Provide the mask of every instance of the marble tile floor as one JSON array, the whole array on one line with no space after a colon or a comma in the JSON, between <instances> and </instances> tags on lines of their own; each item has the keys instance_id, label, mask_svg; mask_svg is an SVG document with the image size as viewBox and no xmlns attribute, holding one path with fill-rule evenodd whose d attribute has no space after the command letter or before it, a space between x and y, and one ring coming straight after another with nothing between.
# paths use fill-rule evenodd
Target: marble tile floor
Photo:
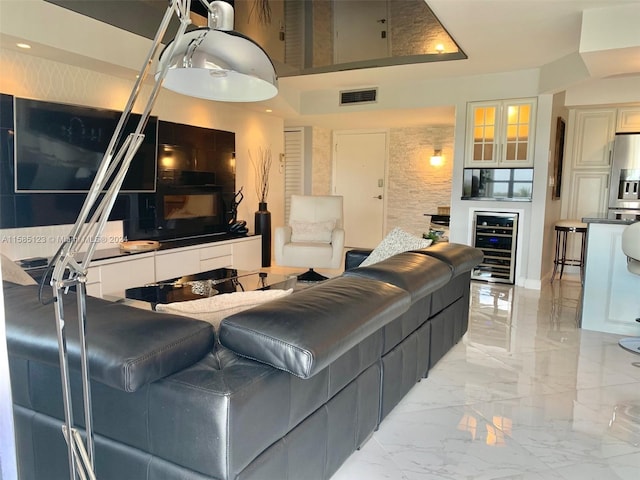
<instances>
[{"instance_id":1,"label":"marble tile floor","mask_svg":"<svg viewBox=\"0 0 640 480\"><path fill-rule=\"evenodd\" d=\"M640 362L640 356L623 350L616 344L620 336L581 330L577 326L580 285L578 278L565 275L561 281L543 285L542 291L472 281L470 325L467 334L431 371L428 378L419 382L389 415L366 444L351 456L331 480L463 480L521 479L526 480L588 480L640 480L640 368L633 363Z\"/></svg>"}]
</instances>

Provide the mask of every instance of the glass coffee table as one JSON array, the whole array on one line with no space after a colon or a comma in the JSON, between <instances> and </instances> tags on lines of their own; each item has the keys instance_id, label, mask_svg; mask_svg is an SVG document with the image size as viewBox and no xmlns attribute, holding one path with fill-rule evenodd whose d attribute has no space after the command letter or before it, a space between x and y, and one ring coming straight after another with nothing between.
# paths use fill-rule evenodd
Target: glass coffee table
<instances>
[{"instance_id":1,"label":"glass coffee table","mask_svg":"<svg viewBox=\"0 0 640 480\"><path fill-rule=\"evenodd\" d=\"M241 271L233 269L222 268L196 274L171 279L125 290L125 299L147 302L154 308L156 304L161 304L200 299L219 294L244 291L278 289L286 290L296 286L297 276L254 271L254 272Z\"/></svg>"}]
</instances>

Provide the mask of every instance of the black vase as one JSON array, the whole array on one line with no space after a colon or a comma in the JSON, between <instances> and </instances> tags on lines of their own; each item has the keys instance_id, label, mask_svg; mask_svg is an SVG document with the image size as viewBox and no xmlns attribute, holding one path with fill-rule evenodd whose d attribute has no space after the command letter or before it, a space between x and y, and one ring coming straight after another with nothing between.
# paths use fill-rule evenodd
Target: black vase
<instances>
[{"instance_id":1,"label":"black vase","mask_svg":"<svg viewBox=\"0 0 640 480\"><path fill-rule=\"evenodd\" d=\"M269 267L271 263L271 214L267 209L267 202L259 202L259 210L255 212L254 221L254 233L257 235L262 235L262 267Z\"/></svg>"}]
</instances>

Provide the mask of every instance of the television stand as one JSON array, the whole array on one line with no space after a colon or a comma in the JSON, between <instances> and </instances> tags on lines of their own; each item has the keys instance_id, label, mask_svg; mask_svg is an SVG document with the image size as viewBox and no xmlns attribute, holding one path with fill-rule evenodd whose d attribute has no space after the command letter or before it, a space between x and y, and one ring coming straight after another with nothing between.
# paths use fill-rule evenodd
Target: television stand
<instances>
[{"instance_id":1,"label":"television stand","mask_svg":"<svg viewBox=\"0 0 640 480\"><path fill-rule=\"evenodd\" d=\"M222 268L232 268L241 271L255 271L261 269L261 236L245 236L226 240L194 243L178 242L162 244L159 250L136 253L124 253L116 250L113 255L94 259L87 274L87 291L89 295L104 298L124 298L126 289L154 283ZM96 257L103 251L98 250Z\"/></svg>"}]
</instances>

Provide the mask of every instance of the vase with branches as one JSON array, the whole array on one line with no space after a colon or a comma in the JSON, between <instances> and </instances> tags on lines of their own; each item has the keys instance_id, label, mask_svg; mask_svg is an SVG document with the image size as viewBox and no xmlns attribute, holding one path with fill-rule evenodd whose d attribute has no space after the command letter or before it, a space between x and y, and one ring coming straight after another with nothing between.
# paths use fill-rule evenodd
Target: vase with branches
<instances>
[{"instance_id":1,"label":"vase with branches","mask_svg":"<svg viewBox=\"0 0 640 480\"><path fill-rule=\"evenodd\" d=\"M255 186L260 208L255 212L254 223L254 234L262 236L262 266L266 267L270 266L271 260L271 215L267 208L267 199L269 191L269 175L272 164L271 148L258 148L257 155L254 157L249 149L249 155L255 174Z\"/></svg>"},{"instance_id":2,"label":"vase with branches","mask_svg":"<svg viewBox=\"0 0 640 480\"><path fill-rule=\"evenodd\" d=\"M271 148L262 148L260 147L255 158L249 150L249 155L255 174L255 187L260 207L264 207L266 211L266 204L269 191L269 175L272 164Z\"/></svg>"}]
</instances>

